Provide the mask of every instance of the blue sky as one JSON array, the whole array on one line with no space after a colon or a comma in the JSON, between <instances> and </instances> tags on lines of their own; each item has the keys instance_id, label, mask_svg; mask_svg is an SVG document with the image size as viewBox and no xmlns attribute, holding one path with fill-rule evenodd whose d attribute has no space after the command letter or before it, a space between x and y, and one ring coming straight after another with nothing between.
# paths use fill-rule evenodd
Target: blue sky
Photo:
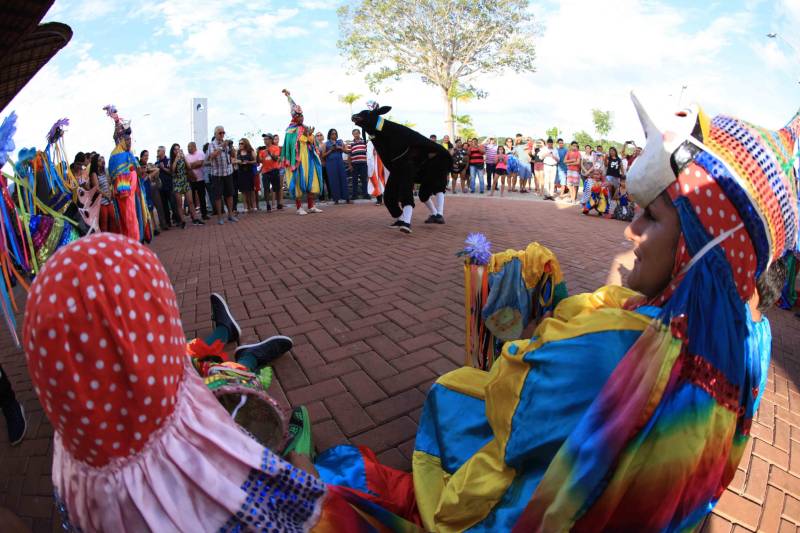
<instances>
[{"instance_id":1,"label":"blue sky","mask_svg":"<svg viewBox=\"0 0 800 533\"><path fill-rule=\"evenodd\" d=\"M132 8L129 3L101 0L57 0L46 19L69 23L75 34L70 44L52 60L3 112L18 111L17 146L42 146L45 134L56 119L66 116L72 120L66 138L68 153L88 149L111 150L111 121L101 112L104 104L115 103L123 117L133 120L135 150L189 140L189 99L194 96L209 97L209 127L222 123L231 137L258 129L282 132L288 120L287 105L279 90L288 87L306 112L307 122L324 131L331 127L350 132L349 109L337 97L351 91L393 106L393 117L415 123L421 132L444 134L444 111L439 92L411 75L376 96L369 92L360 73L349 73L337 51L338 25L335 9L341 2L302 0L293 2L229 0L212 2L204 0L146 1ZM733 0L707 3L620 0L611 2L533 2L530 7L543 30L537 38L537 73L528 74L507 73L479 78L472 82L489 92L486 99L462 105L459 111L471 114L479 133L502 136L518 132L537 136L557 124L568 138L580 128L592 132L591 107L613 110L615 126L611 136L619 140L642 138L628 95L634 89L657 119L675 110L684 84L683 104L696 101L712 114L726 112L768 127L781 127L800 106L800 41L791 30L800 26L800 3L795 0ZM768 39L764 34L774 31L785 37L797 50L780 39Z\"/></svg>"}]
</instances>

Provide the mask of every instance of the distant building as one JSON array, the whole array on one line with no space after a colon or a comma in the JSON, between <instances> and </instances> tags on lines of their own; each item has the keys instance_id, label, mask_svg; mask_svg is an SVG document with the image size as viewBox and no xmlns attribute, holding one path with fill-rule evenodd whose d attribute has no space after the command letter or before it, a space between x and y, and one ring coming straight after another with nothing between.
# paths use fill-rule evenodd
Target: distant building
<instances>
[{"instance_id":1,"label":"distant building","mask_svg":"<svg viewBox=\"0 0 800 533\"><path fill-rule=\"evenodd\" d=\"M201 147L210 140L210 135L208 125L207 98L191 98L190 125L190 138Z\"/></svg>"}]
</instances>

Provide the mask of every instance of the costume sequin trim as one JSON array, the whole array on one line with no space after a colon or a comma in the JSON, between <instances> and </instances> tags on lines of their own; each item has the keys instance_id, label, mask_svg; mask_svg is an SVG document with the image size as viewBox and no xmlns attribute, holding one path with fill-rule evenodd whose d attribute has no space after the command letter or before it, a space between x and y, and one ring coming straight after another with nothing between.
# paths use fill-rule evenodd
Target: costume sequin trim
<instances>
[{"instance_id":1,"label":"costume sequin trim","mask_svg":"<svg viewBox=\"0 0 800 533\"><path fill-rule=\"evenodd\" d=\"M325 485L320 480L304 471L279 462L274 454L265 449L260 470L253 469L241 487L246 497L239 510L219 529L220 533L226 532L259 531L267 533L280 532L303 532L307 523L315 513L317 503L325 492Z\"/></svg>"},{"instance_id":2,"label":"costume sequin trim","mask_svg":"<svg viewBox=\"0 0 800 533\"><path fill-rule=\"evenodd\" d=\"M64 502L60 497L58 491L54 489L54 503L61 518L60 525L61 530L71 533L82 533L82 529L72 524L69 516L69 512Z\"/></svg>"},{"instance_id":3,"label":"costume sequin trim","mask_svg":"<svg viewBox=\"0 0 800 533\"><path fill-rule=\"evenodd\" d=\"M743 414L743 409L739 402L740 395L739 387L730 383L724 374L701 356L685 353L681 354L681 365L679 379L690 383L702 389L710 395L717 403L740 416Z\"/></svg>"}]
</instances>

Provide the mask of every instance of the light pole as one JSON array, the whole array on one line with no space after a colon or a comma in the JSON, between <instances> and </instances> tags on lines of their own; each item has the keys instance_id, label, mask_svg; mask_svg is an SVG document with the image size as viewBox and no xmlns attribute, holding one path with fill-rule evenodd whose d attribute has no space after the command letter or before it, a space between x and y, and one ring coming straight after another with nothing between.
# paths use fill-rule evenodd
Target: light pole
<instances>
[{"instance_id":1,"label":"light pole","mask_svg":"<svg viewBox=\"0 0 800 533\"><path fill-rule=\"evenodd\" d=\"M682 84L678 102L678 108L680 108L681 107L682 99L684 92L688 87L688 85L683 85Z\"/></svg>"},{"instance_id":2,"label":"light pole","mask_svg":"<svg viewBox=\"0 0 800 533\"><path fill-rule=\"evenodd\" d=\"M771 32L766 34L766 37L773 39L779 39L794 52L797 58L800 59L800 51L790 42L784 38L776 32ZM798 84L800 84L800 80L798 80Z\"/></svg>"},{"instance_id":3,"label":"light pole","mask_svg":"<svg viewBox=\"0 0 800 533\"><path fill-rule=\"evenodd\" d=\"M796 47L792 43L788 41L776 32L771 32L766 34L767 37L771 39L779 39L790 48L794 51L794 53L800 56L800 53Z\"/></svg>"},{"instance_id":4,"label":"light pole","mask_svg":"<svg viewBox=\"0 0 800 533\"><path fill-rule=\"evenodd\" d=\"M243 116L249 120L253 126L253 129L252 134L257 137L259 130L258 126L256 122L251 116L246 113L240 111L239 115Z\"/></svg>"}]
</instances>

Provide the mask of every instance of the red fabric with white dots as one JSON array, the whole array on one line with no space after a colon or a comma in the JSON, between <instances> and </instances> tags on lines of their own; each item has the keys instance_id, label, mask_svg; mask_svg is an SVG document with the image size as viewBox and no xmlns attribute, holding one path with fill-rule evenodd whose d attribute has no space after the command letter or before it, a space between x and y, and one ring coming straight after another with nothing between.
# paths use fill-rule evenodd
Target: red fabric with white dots
<instances>
[{"instance_id":1,"label":"red fabric with white dots","mask_svg":"<svg viewBox=\"0 0 800 533\"><path fill-rule=\"evenodd\" d=\"M57 251L46 264L32 285L23 326L23 340L30 372L36 391L48 417L61 436L65 447L73 457L96 467L141 450L150 435L162 425L174 410L176 392L182 378L185 340L174 292L166 271L153 253L135 241L118 235L102 233L81 239Z\"/></svg>"},{"instance_id":2,"label":"red fabric with white dots","mask_svg":"<svg viewBox=\"0 0 800 533\"><path fill-rule=\"evenodd\" d=\"M713 239L739 225L742 221L735 206L727 197L714 179L698 164L691 162L678 174L676 182L667 189L673 200L681 196L686 197L694 209L702 225ZM755 251L746 228L743 226L720 243L732 270L734 281L742 301L748 301L755 289L754 277L757 264ZM673 288L681 282L676 276L691 259L681 235L671 284L660 298L663 303L671 296Z\"/></svg>"}]
</instances>

